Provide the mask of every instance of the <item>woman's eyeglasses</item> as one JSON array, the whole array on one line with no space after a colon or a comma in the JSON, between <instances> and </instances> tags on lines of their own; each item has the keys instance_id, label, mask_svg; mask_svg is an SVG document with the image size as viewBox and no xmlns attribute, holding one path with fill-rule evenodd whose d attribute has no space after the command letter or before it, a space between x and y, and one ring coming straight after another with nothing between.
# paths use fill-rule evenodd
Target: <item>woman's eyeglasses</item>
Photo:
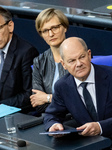
<instances>
[{"instance_id":1,"label":"woman's eyeglasses","mask_svg":"<svg viewBox=\"0 0 112 150\"><path fill-rule=\"evenodd\" d=\"M42 31L39 32L45 36L48 36L50 30L54 33L58 33L60 29L60 26L63 24L60 24L53 26L49 29L46 29Z\"/></svg>"}]
</instances>

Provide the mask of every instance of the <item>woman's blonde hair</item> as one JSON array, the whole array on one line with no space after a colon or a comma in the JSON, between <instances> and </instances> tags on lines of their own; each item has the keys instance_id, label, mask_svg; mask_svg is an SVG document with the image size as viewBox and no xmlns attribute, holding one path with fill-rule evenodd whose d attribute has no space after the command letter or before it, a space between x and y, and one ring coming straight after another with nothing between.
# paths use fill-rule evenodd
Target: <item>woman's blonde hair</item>
<instances>
[{"instance_id":1,"label":"woman's blonde hair","mask_svg":"<svg viewBox=\"0 0 112 150\"><path fill-rule=\"evenodd\" d=\"M43 10L37 17L35 21L35 25L36 29L40 36L41 36L41 29L45 22L47 22L55 16L57 16L61 24L67 29L68 29L69 23L68 19L64 14L63 12L57 9L52 8L48 8L44 10Z\"/></svg>"}]
</instances>

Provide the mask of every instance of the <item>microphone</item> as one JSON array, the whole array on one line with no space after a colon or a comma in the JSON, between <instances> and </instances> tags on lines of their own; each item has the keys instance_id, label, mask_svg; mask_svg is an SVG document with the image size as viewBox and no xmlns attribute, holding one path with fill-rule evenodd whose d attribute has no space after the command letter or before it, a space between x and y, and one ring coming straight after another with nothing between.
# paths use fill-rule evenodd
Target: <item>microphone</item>
<instances>
[{"instance_id":1,"label":"microphone","mask_svg":"<svg viewBox=\"0 0 112 150\"><path fill-rule=\"evenodd\" d=\"M18 140L17 143L18 146L21 147L25 147L26 145L26 141L22 140Z\"/></svg>"},{"instance_id":2,"label":"microphone","mask_svg":"<svg viewBox=\"0 0 112 150\"><path fill-rule=\"evenodd\" d=\"M19 140L17 141L10 138L5 137L1 136L0 137L0 138L9 142L11 142L15 144L19 147L25 147L26 145L26 141L22 140Z\"/></svg>"}]
</instances>

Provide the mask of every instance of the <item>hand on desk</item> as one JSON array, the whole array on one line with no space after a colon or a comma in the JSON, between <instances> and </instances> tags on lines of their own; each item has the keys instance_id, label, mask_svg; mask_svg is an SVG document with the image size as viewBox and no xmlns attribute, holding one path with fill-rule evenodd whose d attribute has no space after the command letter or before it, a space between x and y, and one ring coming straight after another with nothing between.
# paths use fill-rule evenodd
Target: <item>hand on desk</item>
<instances>
[{"instance_id":1,"label":"hand on desk","mask_svg":"<svg viewBox=\"0 0 112 150\"><path fill-rule=\"evenodd\" d=\"M96 122L90 122L92 123L87 123L81 126L76 128L78 130L84 130L81 132L79 132L79 135L88 136L93 136L100 135L101 132L99 124ZM59 123L57 123L53 124L49 129L49 132L54 131L63 131L64 129L63 125ZM54 136L55 138L64 136L64 134L60 135L62 134L58 135L51 135L49 136Z\"/></svg>"},{"instance_id":2,"label":"hand on desk","mask_svg":"<svg viewBox=\"0 0 112 150\"><path fill-rule=\"evenodd\" d=\"M87 123L75 129L79 130L83 130L83 132L79 133L80 135L87 136L95 136L100 134L101 132L99 124L96 122L90 122L92 123Z\"/></svg>"},{"instance_id":3,"label":"hand on desk","mask_svg":"<svg viewBox=\"0 0 112 150\"><path fill-rule=\"evenodd\" d=\"M34 94L30 96L30 99L32 107L37 107L35 106L41 105L47 103L47 95L49 95L44 92L39 90L36 90L32 89L32 92L34 92Z\"/></svg>"},{"instance_id":4,"label":"hand on desk","mask_svg":"<svg viewBox=\"0 0 112 150\"><path fill-rule=\"evenodd\" d=\"M49 132L54 131L63 131L64 129L63 125L59 123L57 123L53 124L49 129ZM50 135L48 136L52 136L56 138L64 136L64 134L62 135Z\"/></svg>"}]
</instances>

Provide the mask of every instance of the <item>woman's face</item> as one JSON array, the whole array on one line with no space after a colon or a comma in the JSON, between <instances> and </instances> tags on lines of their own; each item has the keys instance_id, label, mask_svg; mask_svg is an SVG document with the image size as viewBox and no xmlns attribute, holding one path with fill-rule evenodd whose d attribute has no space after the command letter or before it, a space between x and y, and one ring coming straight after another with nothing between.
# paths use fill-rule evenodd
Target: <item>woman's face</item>
<instances>
[{"instance_id":1,"label":"woman's face","mask_svg":"<svg viewBox=\"0 0 112 150\"><path fill-rule=\"evenodd\" d=\"M64 26L63 27L59 21L58 17L56 16L55 16L49 21L44 23L44 24L41 29L42 33L41 34L43 38L46 42L51 48L54 47L59 47L62 42L65 38L65 34L67 30Z\"/></svg>"}]
</instances>

